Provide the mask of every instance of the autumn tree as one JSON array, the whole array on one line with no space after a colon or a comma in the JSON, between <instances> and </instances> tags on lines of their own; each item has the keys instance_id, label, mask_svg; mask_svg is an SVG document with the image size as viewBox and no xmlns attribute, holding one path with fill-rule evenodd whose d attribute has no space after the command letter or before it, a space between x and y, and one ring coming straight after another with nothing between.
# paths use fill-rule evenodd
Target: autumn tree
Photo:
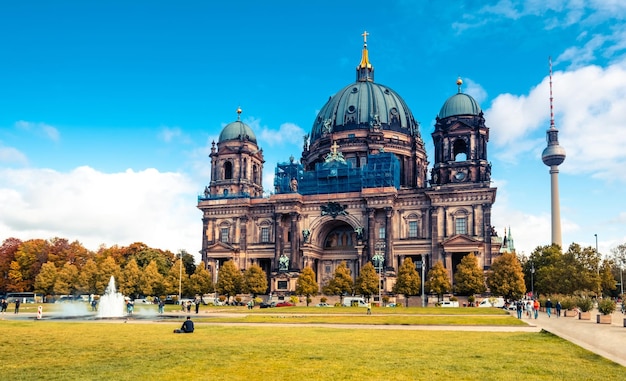
<instances>
[{"instance_id":1,"label":"autumn tree","mask_svg":"<svg viewBox=\"0 0 626 381\"><path fill-rule=\"evenodd\" d=\"M420 292L421 280L419 275L411 258L406 257L399 269L397 280L393 288L393 292L399 294L403 294L406 302L406 306L408 306L410 296L418 295Z\"/></svg>"},{"instance_id":2,"label":"autumn tree","mask_svg":"<svg viewBox=\"0 0 626 381\"><path fill-rule=\"evenodd\" d=\"M315 280L315 273L312 268L307 266L303 269L298 278L296 284L295 293L298 295L302 295L306 297L306 305L309 306L310 296L317 294L319 290L319 286Z\"/></svg>"},{"instance_id":3,"label":"autumn tree","mask_svg":"<svg viewBox=\"0 0 626 381\"><path fill-rule=\"evenodd\" d=\"M96 283L96 293L102 295L109 283L112 276L116 279L116 288L119 288L121 271L119 266L116 262L114 258L109 256L110 257L105 258L99 266L97 278Z\"/></svg>"},{"instance_id":4,"label":"autumn tree","mask_svg":"<svg viewBox=\"0 0 626 381\"><path fill-rule=\"evenodd\" d=\"M13 276L20 279L18 289L15 291L32 291L34 287L34 281L43 263L47 262L47 257L49 249L48 241L41 239L35 239L22 242L15 255L15 261L19 266L16 268L12 266Z\"/></svg>"},{"instance_id":5,"label":"autumn tree","mask_svg":"<svg viewBox=\"0 0 626 381\"><path fill-rule=\"evenodd\" d=\"M15 260L15 256L22 242L22 241L16 238L6 238L0 246L0 290L10 290L8 289L10 279L9 276L9 272L11 267L11 263Z\"/></svg>"},{"instance_id":6,"label":"autumn tree","mask_svg":"<svg viewBox=\"0 0 626 381\"><path fill-rule=\"evenodd\" d=\"M363 295L369 299L373 294L378 294L380 285L379 284L380 279L372 263L368 261L361 269L361 271L355 282L355 293Z\"/></svg>"},{"instance_id":7,"label":"autumn tree","mask_svg":"<svg viewBox=\"0 0 626 381\"><path fill-rule=\"evenodd\" d=\"M8 274L8 280L6 288L7 292L8 291L16 292L27 291L27 284L24 280L20 265L17 261L11 261Z\"/></svg>"},{"instance_id":8,"label":"autumn tree","mask_svg":"<svg viewBox=\"0 0 626 381\"><path fill-rule=\"evenodd\" d=\"M151 261L144 269L140 274L139 285L140 292L144 295L162 296L165 291L164 282L164 278L159 271L156 261Z\"/></svg>"},{"instance_id":9,"label":"autumn tree","mask_svg":"<svg viewBox=\"0 0 626 381\"><path fill-rule=\"evenodd\" d=\"M78 280L78 292L86 294L93 294L98 293L97 285L98 277L98 268L94 260L90 258L86 262L82 267L79 273Z\"/></svg>"},{"instance_id":10,"label":"autumn tree","mask_svg":"<svg viewBox=\"0 0 626 381\"><path fill-rule=\"evenodd\" d=\"M232 260L228 260L220 268L217 281L215 288L220 295L225 295L229 301L230 296L234 296L242 291L243 279L242 275L240 271Z\"/></svg>"},{"instance_id":11,"label":"autumn tree","mask_svg":"<svg viewBox=\"0 0 626 381\"><path fill-rule=\"evenodd\" d=\"M178 294L180 289L181 293L184 289L184 294L187 294L188 288L188 278L185 272L180 258L178 258L172 265L164 281L165 290L169 294Z\"/></svg>"},{"instance_id":12,"label":"autumn tree","mask_svg":"<svg viewBox=\"0 0 626 381\"><path fill-rule=\"evenodd\" d=\"M134 297L137 297L141 292L140 282L141 274L139 267L135 259L131 258L126 264L122 272L122 277L119 282L120 286L119 290L122 294Z\"/></svg>"},{"instance_id":13,"label":"autumn tree","mask_svg":"<svg viewBox=\"0 0 626 381\"><path fill-rule=\"evenodd\" d=\"M50 295L54 294L54 287L57 275L57 268L53 262L49 262L43 264L39 273L35 278L34 291L46 295Z\"/></svg>"},{"instance_id":14,"label":"autumn tree","mask_svg":"<svg viewBox=\"0 0 626 381\"><path fill-rule=\"evenodd\" d=\"M492 262L492 265L487 277L487 284L492 294L502 296L507 299L519 299L525 294L526 290L521 264L514 253L503 253Z\"/></svg>"},{"instance_id":15,"label":"autumn tree","mask_svg":"<svg viewBox=\"0 0 626 381\"><path fill-rule=\"evenodd\" d=\"M214 287L210 273L202 266L196 266L194 274L190 276L189 286L192 294L202 295L208 293L213 292ZM266 285L267 288L267 282Z\"/></svg>"},{"instance_id":16,"label":"autumn tree","mask_svg":"<svg viewBox=\"0 0 626 381\"><path fill-rule=\"evenodd\" d=\"M267 291L268 285L267 280L267 276L260 266L253 264L247 268L244 272L243 277L243 287L242 291L244 292L253 294L254 298L258 294L263 294Z\"/></svg>"},{"instance_id":17,"label":"autumn tree","mask_svg":"<svg viewBox=\"0 0 626 381\"><path fill-rule=\"evenodd\" d=\"M470 253L462 258L461 262L457 265L455 277L455 288L456 292L462 295L470 295L482 293L486 290L485 281L483 271L479 266L476 256L472 253Z\"/></svg>"},{"instance_id":18,"label":"autumn tree","mask_svg":"<svg viewBox=\"0 0 626 381\"><path fill-rule=\"evenodd\" d=\"M76 295L76 291L78 283L78 270L75 265L68 262L66 262L63 266L58 272L54 285L54 294L59 295Z\"/></svg>"},{"instance_id":19,"label":"autumn tree","mask_svg":"<svg viewBox=\"0 0 626 381\"><path fill-rule=\"evenodd\" d=\"M353 290L353 282L351 272L348 268L345 261L342 261L335 271L333 276L323 288L323 292L327 295L339 295L341 302L343 299L343 294L352 294Z\"/></svg>"},{"instance_id":20,"label":"autumn tree","mask_svg":"<svg viewBox=\"0 0 626 381\"><path fill-rule=\"evenodd\" d=\"M600 266L599 272L600 280L600 285L603 295L608 295L617 288L617 282L613 275L612 269L615 265L614 259L605 259Z\"/></svg>"},{"instance_id":21,"label":"autumn tree","mask_svg":"<svg viewBox=\"0 0 626 381\"><path fill-rule=\"evenodd\" d=\"M430 292L438 295L438 300L441 300L442 296L446 293L451 291L451 285L448 276L448 274L441 261L437 261L431 269L429 270L425 286Z\"/></svg>"}]
</instances>

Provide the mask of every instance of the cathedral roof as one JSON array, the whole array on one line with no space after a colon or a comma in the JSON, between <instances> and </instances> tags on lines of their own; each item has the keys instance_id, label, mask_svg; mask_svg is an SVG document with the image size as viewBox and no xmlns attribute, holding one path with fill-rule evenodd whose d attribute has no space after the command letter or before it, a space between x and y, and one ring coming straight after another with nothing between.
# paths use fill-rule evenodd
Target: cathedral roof
<instances>
[{"instance_id":1,"label":"cathedral roof","mask_svg":"<svg viewBox=\"0 0 626 381\"><path fill-rule=\"evenodd\" d=\"M254 133L251 128L240 120L241 108L237 109L238 116L237 120L225 126L222 130L220 134L218 142L222 142L230 140L248 140L255 143L257 142L256 137Z\"/></svg>"},{"instance_id":2,"label":"cathedral roof","mask_svg":"<svg viewBox=\"0 0 626 381\"><path fill-rule=\"evenodd\" d=\"M329 99L318 114L314 122L311 133L311 141L317 140L326 133L362 129L379 128L383 130L392 130L410 135L419 135L419 126L405 102L395 91L388 87L374 82L374 68L369 59L366 39L368 35L365 31L361 62L356 68L357 74L356 82L350 84L344 87Z\"/></svg>"},{"instance_id":3,"label":"cathedral roof","mask_svg":"<svg viewBox=\"0 0 626 381\"><path fill-rule=\"evenodd\" d=\"M458 93L448 98L442 107L438 115L439 118L444 118L452 116L467 115L473 115L478 116L482 111L480 107L474 98L467 94L462 93L461 90L462 80L457 78Z\"/></svg>"}]
</instances>

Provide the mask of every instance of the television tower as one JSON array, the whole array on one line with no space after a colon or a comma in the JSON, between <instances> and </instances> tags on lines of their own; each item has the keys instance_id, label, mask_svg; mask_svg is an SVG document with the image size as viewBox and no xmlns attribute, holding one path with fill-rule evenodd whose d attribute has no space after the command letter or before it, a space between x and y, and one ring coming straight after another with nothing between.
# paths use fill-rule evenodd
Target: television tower
<instances>
[{"instance_id":1,"label":"television tower","mask_svg":"<svg viewBox=\"0 0 626 381\"><path fill-rule=\"evenodd\" d=\"M551 189L551 218L552 244L558 244L562 249L562 243L559 194L558 179L558 166L564 162L566 156L565 151L559 144L558 139L558 132L554 122L552 86L552 64L550 57L549 62L550 74L549 78L550 98L550 127L546 133L547 145L542 154L542 160L544 164L550 167Z\"/></svg>"}]
</instances>

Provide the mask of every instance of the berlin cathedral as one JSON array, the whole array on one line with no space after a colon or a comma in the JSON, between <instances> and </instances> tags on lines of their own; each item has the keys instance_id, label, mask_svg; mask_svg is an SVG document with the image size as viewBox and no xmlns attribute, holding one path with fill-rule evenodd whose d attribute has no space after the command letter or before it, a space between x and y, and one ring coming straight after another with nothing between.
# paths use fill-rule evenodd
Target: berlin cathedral
<instances>
[{"instance_id":1,"label":"berlin cathedral","mask_svg":"<svg viewBox=\"0 0 626 381\"><path fill-rule=\"evenodd\" d=\"M426 273L438 261L442 261L453 285L456 267L464 256L473 253L484 270L488 270L504 245L491 226L491 210L496 197L496 188L490 186L491 166L487 157L489 134L481 108L474 98L462 92L462 80L457 80L458 92L445 100L437 116L432 135L434 158L430 169L420 127L404 100L392 88L374 82L374 69L368 57L367 36L365 32L361 59L356 69L356 80L336 92L321 109L304 139L301 158L276 165L273 192L267 197L262 186L264 157L254 132L239 119L223 127L217 143L213 142L210 153L211 169L210 183L198 198L198 207L202 212L202 260L215 280L222 264L231 259L241 271L256 263L267 275L270 294L285 297L294 291L299 274L307 266L314 270L320 290L334 274L341 262L345 262L355 280L364 264L371 261L381 274L383 292L390 292L395 283L399 268L406 257L424 265Z\"/></svg>"}]
</instances>

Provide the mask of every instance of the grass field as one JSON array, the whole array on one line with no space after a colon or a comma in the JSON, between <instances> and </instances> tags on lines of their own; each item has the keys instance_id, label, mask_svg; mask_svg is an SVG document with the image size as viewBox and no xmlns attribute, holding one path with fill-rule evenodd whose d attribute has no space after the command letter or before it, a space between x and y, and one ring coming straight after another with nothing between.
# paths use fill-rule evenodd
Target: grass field
<instances>
[{"instance_id":1,"label":"grass field","mask_svg":"<svg viewBox=\"0 0 626 381\"><path fill-rule=\"evenodd\" d=\"M8 320L0 321L0 344L1 378L9 380L302 380L618 380L626 379L625 368L548 333L505 333L442 331L389 330L309 327L297 324L287 327L271 325L272 320L304 322L298 315L313 308L298 307L254 313L245 318L234 316L229 319L265 319L270 323L262 326L216 326L206 322L215 320L198 315L195 334L171 334L183 320L111 322ZM404 314L392 313L362 318L386 319L412 324L420 318L441 320L442 316L429 316L419 309L403 309ZM492 316L475 316L431 308L450 319L462 319L465 325L481 324L481 319L509 320L495 311ZM332 311L333 316L323 316L317 313L306 317L324 320L361 318L348 314L351 309L344 313L339 309Z\"/></svg>"}]
</instances>

